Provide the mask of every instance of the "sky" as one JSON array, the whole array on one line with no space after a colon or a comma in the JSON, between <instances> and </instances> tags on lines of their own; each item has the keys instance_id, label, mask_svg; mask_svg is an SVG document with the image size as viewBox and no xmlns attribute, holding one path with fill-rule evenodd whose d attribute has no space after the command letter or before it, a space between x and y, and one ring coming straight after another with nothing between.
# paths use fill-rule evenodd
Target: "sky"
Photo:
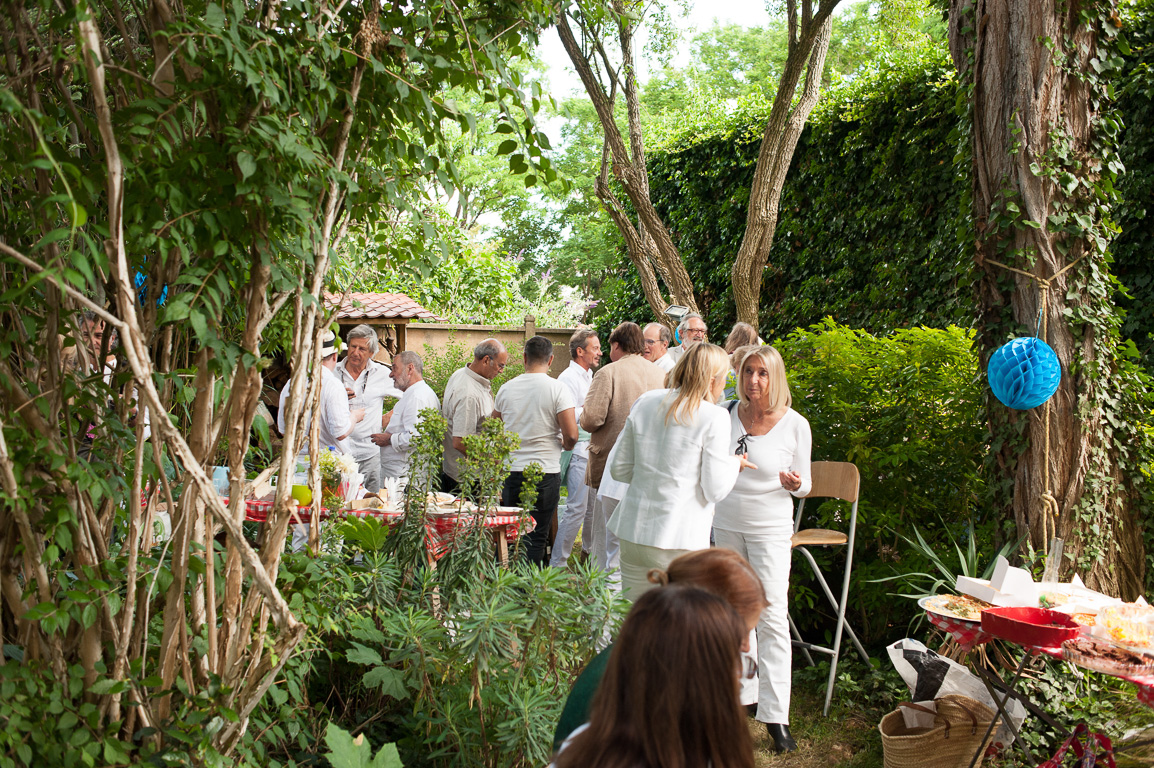
<instances>
[{"instance_id":1,"label":"sky","mask_svg":"<svg viewBox=\"0 0 1154 768\"><path fill-rule=\"evenodd\" d=\"M749 27L764 26L770 20L763 0L694 0L688 15L682 18L679 25L683 31L679 55L674 59L675 64L683 66L688 62L688 48L692 37L697 31L711 27L715 20L723 24L734 23ZM553 91L552 95L559 100L581 90L581 85L565 52L555 28L546 33L538 51L541 58L548 67L548 78ZM639 76L642 81L646 80L645 63L640 50L645 40L639 35L637 52Z\"/></svg>"}]
</instances>

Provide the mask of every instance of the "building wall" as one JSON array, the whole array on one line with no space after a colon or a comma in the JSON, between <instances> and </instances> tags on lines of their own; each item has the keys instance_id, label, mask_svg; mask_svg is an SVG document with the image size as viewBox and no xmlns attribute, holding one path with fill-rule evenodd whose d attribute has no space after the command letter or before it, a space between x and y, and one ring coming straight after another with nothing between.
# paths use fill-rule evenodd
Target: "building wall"
<instances>
[{"instance_id":1,"label":"building wall","mask_svg":"<svg viewBox=\"0 0 1154 768\"><path fill-rule=\"evenodd\" d=\"M462 364L471 361L471 350L478 343L487 338L496 338L507 346L521 345L534 335L540 335L550 339L554 346L554 361L549 374L555 377L569 365L568 342L575 328L538 328L530 315L523 325L514 327L504 326L435 323L416 321L401 325L392 325L389 320L374 319L360 320L343 318L339 320L342 338L355 325L365 323L375 327L382 338L391 332L394 336L399 332L403 339L403 348L424 355L426 345L442 354L453 344L463 348ZM390 365L392 356L382 347L375 359Z\"/></svg>"},{"instance_id":2,"label":"building wall","mask_svg":"<svg viewBox=\"0 0 1154 768\"><path fill-rule=\"evenodd\" d=\"M554 361L549 374L555 377L569 365L568 342L575 329L569 328L538 328L529 320L524 326L514 327L417 322L407 326L405 330L406 338L405 347L422 355L426 345L438 351L446 350L452 342L464 348L467 357L471 358L471 350L478 342L491 337L497 339L507 346L519 345L536 334L551 339L554 347ZM463 359L462 365L470 360Z\"/></svg>"}]
</instances>

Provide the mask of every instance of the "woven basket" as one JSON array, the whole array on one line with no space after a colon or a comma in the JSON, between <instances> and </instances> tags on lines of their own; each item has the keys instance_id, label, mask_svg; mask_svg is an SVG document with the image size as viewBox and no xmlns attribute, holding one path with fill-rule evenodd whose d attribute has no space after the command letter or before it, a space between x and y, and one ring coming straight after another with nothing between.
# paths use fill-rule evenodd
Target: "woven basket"
<instances>
[{"instance_id":1,"label":"woven basket","mask_svg":"<svg viewBox=\"0 0 1154 768\"><path fill-rule=\"evenodd\" d=\"M883 747L885 768L968 768L980 747L981 757L974 765L980 765L997 729L990 729L995 714L990 708L969 697L950 694L937 699L934 726L926 728L906 728L901 707L910 707L926 711L931 710L912 704L903 704L883 718L879 726ZM984 739L988 730L991 736Z\"/></svg>"}]
</instances>

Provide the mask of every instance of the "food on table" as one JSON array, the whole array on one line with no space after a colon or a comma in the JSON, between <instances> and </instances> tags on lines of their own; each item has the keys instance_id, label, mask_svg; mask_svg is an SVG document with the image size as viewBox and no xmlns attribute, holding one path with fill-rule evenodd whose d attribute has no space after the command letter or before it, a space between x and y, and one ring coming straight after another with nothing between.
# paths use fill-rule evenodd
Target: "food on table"
<instances>
[{"instance_id":1,"label":"food on table","mask_svg":"<svg viewBox=\"0 0 1154 768\"><path fill-rule=\"evenodd\" d=\"M1133 652L1101 640L1080 637L1065 641L1062 645L1063 658L1080 666L1109 674L1128 675L1148 674L1154 670L1154 657Z\"/></svg>"},{"instance_id":2,"label":"food on table","mask_svg":"<svg viewBox=\"0 0 1154 768\"><path fill-rule=\"evenodd\" d=\"M1109 635L1115 641L1129 645L1148 646L1154 643L1151 623L1154 618L1154 609L1149 606L1130 603L1124 603L1107 606L1100 610L1098 616L1098 625L1106 628Z\"/></svg>"},{"instance_id":3,"label":"food on table","mask_svg":"<svg viewBox=\"0 0 1154 768\"><path fill-rule=\"evenodd\" d=\"M980 620L982 610L991 607L990 603L965 595L960 595L956 596L950 596L943 603L943 607L949 611L964 619L971 620Z\"/></svg>"},{"instance_id":4,"label":"food on table","mask_svg":"<svg viewBox=\"0 0 1154 768\"><path fill-rule=\"evenodd\" d=\"M1038 607L1052 609L1067 603L1070 599L1070 596L1057 592L1042 592L1039 596Z\"/></svg>"},{"instance_id":5,"label":"food on table","mask_svg":"<svg viewBox=\"0 0 1154 768\"><path fill-rule=\"evenodd\" d=\"M1095 614L1087 613L1075 613L1070 615L1074 621L1083 626L1091 627L1095 626L1096 620Z\"/></svg>"}]
</instances>

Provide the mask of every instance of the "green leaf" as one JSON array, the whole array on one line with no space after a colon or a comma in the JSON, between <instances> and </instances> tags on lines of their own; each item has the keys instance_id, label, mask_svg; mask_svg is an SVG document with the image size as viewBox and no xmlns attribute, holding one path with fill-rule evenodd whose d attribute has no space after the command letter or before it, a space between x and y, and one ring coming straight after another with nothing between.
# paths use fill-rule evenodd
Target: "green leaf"
<instances>
[{"instance_id":1,"label":"green leaf","mask_svg":"<svg viewBox=\"0 0 1154 768\"><path fill-rule=\"evenodd\" d=\"M346 652L346 658L349 662L367 665L382 665L383 661L379 653L376 651L358 643L353 643L351 648Z\"/></svg>"},{"instance_id":2,"label":"green leaf","mask_svg":"<svg viewBox=\"0 0 1154 768\"><path fill-rule=\"evenodd\" d=\"M242 151L237 154L237 163L243 179L247 180L250 177L256 172L256 164L254 158L247 151Z\"/></svg>"},{"instance_id":3,"label":"green leaf","mask_svg":"<svg viewBox=\"0 0 1154 768\"><path fill-rule=\"evenodd\" d=\"M89 692L96 695L103 695L115 693L121 693L129 689L126 681L117 680L109 678L105 678L97 681L87 689Z\"/></svg>"},{"instance_id":4,"label":"green leaf","mask_svg":"<svg viewBox=\"0 0 1154 768\"><path fill-rule=\"evenodd\" d=\"M370 747L362 733L355 738L330 721L325 734L325 742L330 751L325 754L333 768L403 768L395 744L385 744L373 758Z\"/></svg>"},{"instance_id":5,"label":"green leaf","mask_svg":"<svg viewBox=\"0 0 1154 768\"><path fill-rule=\"evenodd\" d=\"M218 5L214 3L210 3L206 9L205 14L205 22L208 27L212 29L220 30L224 28L227 22L227 18L222 8Z\"/></svg>"},{"instance_id":6,"label":"green leaf","mask_svg":"<svg viewBox=\"0 0 1154 768\"><path fill-rule=\"evenodd\" d=\"M509 139L502 142L498 147L496 151L496 155L503 155L511 153L517 149L518 145L516 141L512 139Z\"/></svg>"},{"instance_id":7,"label":"green leaf","mask_svg":"<svg viewBox=\"0 0 1154 768\"><path fill-rule=\"evenodd\" d=\"M385 695L401 700L408 698L408 691L404 683L404 676L401 671L380 664L368 672L363 677L363 682L366 687L376 687Z\"/></svg>"}]
</instances>

